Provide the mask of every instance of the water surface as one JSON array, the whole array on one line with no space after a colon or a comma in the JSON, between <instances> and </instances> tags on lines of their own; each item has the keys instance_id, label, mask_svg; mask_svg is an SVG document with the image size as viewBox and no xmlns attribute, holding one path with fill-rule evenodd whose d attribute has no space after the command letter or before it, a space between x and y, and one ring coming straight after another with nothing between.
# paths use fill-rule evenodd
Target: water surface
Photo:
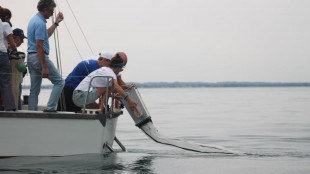
<instances>
[{"instance_id":1,"label":"water surface","mask_svg":"<svg viewBox=\"0 0 310 174\"><path fill-rule=\"evenodd\" d=\"M295 87L269 88L186 88L140 89L140 92L156 126L160 133L168 137L177 138L196 143L220 146L248 154L243 156L234 156L222 154L209 154L192 152L156 143L143 134L134 124L127 112L119 118L117 136L126 147L129 152L120 152L119 146L113 145L119 152L105 155L95 154L89 154L60 157L21 157L5 159L0 159L0 172L9 173L162 173L274 173L310 173L310 88L304 87ZM45 104L49 95L47 90L42 90L41 98L45 98L40 103Z\"/></svg>"}]
</instances>

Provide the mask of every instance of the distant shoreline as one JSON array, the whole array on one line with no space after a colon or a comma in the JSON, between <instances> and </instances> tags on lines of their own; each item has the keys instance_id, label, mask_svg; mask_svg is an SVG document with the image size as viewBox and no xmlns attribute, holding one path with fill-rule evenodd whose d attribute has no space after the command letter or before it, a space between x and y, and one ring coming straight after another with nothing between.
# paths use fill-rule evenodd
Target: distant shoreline
<instances>
[{"instance_id":1,"label":"distant shoreline","mask_svg":"<svg viewBox=\"0 0 310 174\"><path fill-rule=\"evenodd\" d=\"M218 82L214 83L204 82L143 82L145 83L134 82L139 88L207 88L236 87L310 87L310 82L301 83L285 82L281 83L277 82ZM42 85L41 89L48 89L52 88L52 85ZM31 87L28 85L23 85L24 90L25 89L29 89ZM126 84L130 84L133 83L133 82L129 82Z\"/></svg>"}]
</instances>

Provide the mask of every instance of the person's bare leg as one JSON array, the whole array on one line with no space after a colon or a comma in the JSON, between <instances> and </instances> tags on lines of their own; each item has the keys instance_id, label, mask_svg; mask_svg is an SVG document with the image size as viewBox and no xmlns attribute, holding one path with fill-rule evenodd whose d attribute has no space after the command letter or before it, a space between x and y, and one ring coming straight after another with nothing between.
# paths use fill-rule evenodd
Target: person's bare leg
<instances>
[{"instance_id":1,"label":"person's bare leg","mask_svg":"<svg viewBox=\"0 0 310 174\"><path fill-rule=\"evenodd\" d=\"M97 96L97 98L100 98L101 96L101 99L99 103L99 108L102 112L106 103L105 100L106 102L106 88L101 87L99 88L100 87L96 88L98 93Z\"/></svg>"},{"instance_id":2,"label":"person's bare leg","mask_svg":"<svg viewBox=\"0 0 310 174\"><path fill-rule=\"evenodd\" d=\"M90 109L99 109L99 104L95 102L88 105L89 110Z\"/></svg>"}]
</instances>

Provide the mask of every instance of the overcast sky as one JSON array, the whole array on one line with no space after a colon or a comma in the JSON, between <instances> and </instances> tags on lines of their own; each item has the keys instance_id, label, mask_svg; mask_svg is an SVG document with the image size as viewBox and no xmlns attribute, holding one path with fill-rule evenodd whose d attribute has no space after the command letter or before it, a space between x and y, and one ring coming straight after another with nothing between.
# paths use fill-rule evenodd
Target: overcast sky
<instances>
[{"instance_id":1,"label":"overcast sky","mask_svg":"<svg viewBox=\"0 0 310 174\"><path fill-rule=\"evenodd\" d=\"M310 0L304 0L115 0L111 1L103 0L57 0L58 6L64 14L69 33L63 21L58 28L61 50L61 55L64 79L71 72L74 67L83 58L89 57L102 51L108 51L112 52L123 51L127 53L129 61L123 75L124 81L149 82L199 81L206 82L237 81L284 82L310 82ZM36 7L38 0L1 0L0 5L9 8L12 12L13 16L11 20L14 28L22 28L27 34L27 26L30 18L37 13ZM68 6L67 1L69 2L94 53L88 47L80 31ZM68 33L73 36L81 55L79 55ZM54 48L51 52L52 61L56 64ZM27 40L19 50L26 51ZM50 46L54 46L53 38L50 38ZM49 19L48 27L51 23L51 19Z\"/></svg>"}]
</instances>

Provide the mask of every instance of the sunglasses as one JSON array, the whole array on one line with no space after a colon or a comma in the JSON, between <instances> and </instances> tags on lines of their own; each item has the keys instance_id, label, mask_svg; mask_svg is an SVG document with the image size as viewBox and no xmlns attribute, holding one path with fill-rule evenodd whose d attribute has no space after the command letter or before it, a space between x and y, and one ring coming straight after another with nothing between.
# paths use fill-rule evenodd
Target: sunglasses
<instances>
[{"instance_id":1,"label":"sunglasses","mask_svg":"<svg viewBox=\"0 0 310 174\"><path fill-rule=\"evenodd\" d=\"M121 73L126 67L125 64L121 69Z\"/></svg>"}]
</instances>

